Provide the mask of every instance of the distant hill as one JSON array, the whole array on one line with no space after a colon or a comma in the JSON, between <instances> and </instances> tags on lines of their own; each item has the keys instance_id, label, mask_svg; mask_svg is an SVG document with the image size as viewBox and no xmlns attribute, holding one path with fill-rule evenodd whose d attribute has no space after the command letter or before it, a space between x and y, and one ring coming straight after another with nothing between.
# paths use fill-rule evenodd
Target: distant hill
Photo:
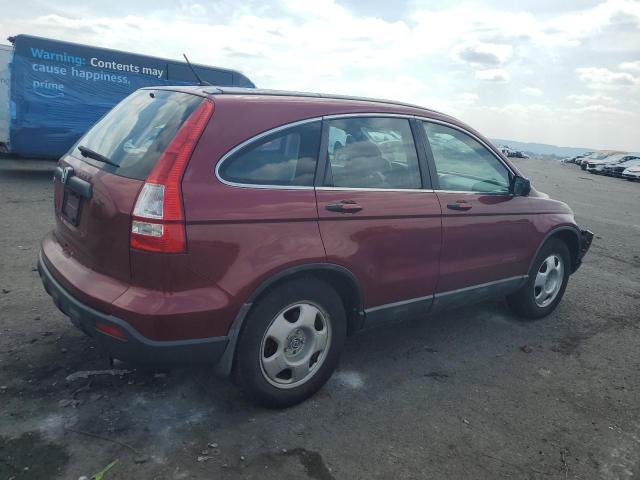
<instances>
[{"instance_id":1,"label":"distant hill","mask_svg":"<svg viewBox=\"0 0 640 480\"><path fill-rule=\"evenodd\" d=\"M560 158L571 157L578 155L585 152L597 150L590 148L560 147L558 146L540 143L519 142L517 141L501 139L490 139L496 145L506 145L510 147L514 150L522 151L530 154L541 155L547 155L556 156Z\"/></svg>"}]
</instances>

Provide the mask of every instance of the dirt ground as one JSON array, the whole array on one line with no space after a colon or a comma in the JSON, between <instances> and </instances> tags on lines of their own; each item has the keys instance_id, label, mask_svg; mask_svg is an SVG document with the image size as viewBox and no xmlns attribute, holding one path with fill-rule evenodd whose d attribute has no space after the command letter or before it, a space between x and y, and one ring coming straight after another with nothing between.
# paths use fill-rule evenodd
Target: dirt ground
<instances>
[{"instance_id":1,"label":"dirt ground","mask_svg":"<svg viewBox=\"0 0 640 480\"><path fill-rule=\"evenodd\" d=\"M67 378L77 372L110 369L108 362L55 307L43 289L35 269L39 240L53 226L51 172L1 170L0 180L0 479L73 479L97 473L117 459L104 479L331 479L486 478L631 479L640 477L640 184L587 174L575 166L540 159L518 161L538 189L571 204L579 223L597 233L594 244L581 269L571 279L562 304L547 320L523 323L510 314L503 301L493 301L404 325L360 334L348 341L339 370L318 394L301 405L280 412L253 407L228 380L213 377L206 368L159 371L128 371L127 365L116 364L117 374Z\"/></svg>"}]
</instances>

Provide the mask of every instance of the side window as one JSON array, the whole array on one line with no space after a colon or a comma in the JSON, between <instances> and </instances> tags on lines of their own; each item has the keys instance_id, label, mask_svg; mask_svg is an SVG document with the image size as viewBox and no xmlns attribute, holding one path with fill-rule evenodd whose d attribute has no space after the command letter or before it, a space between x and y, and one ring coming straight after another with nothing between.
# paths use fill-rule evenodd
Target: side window
<instances>
[{"instance_id":1,"label":"side window","mask_svg":"<svg viewBox=\"0 0 640 480\"><path fill-rule=\"evenodd\" d=\"M220 177L225 180L236 183L260 185L289 186L313 186L320 142L321 122L318 121L288 128L257 140L223 162L219 170Z\"/></svg>"},{"instance_id":2,"label":"side window","mask_svg":"<svg viewBox=\"0 0 640 480\"><path fill-rule=\"evenodd\" d=\"M325 184L337 187L395 189L419 189L422 185L416 150L410 125L407 119L383 117L356 117L328 121L329 132L328 153L329 167Z\"/></svg>"},{"instance_id":3,"label":"side window","mask_svg":"<svg viewBox=\"0 0 640 480\"><path fill-rule=\"evenodd\" d=\"M487 193L509 193L510 177L507 168L484 146L468 135L454 128L427 122L423 122L424 127L433 155L441 190L482 192Z\"/></svg>"}]
</instances>

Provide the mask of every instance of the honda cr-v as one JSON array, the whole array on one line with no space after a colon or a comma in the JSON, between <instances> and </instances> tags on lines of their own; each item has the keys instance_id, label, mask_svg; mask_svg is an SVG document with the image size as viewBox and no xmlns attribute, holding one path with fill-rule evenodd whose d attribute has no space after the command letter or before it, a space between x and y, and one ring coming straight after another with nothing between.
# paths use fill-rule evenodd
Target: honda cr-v
<instances>
[{"instance_id":1,"label":"honda cr-v","mask_svg":"<svg viewBox=\"0 0 640 480\"><path fill-rule=\"evenodd\" d=\"M577 227L570 207L535 190L516 167L480 134L450 116L419 107L387 101L285 92L206 87L142 89L128 96L90 130L60 160L55 173L55 229L43 239L38 268L47 292L77 327L96 340L110 357L145 364L211 363L232 376L245 391L268 406L287 406L305 399L322 386L336 367L346 337L360 330L415 317L425 319L443 309L494 296L504 296L516 314L526 318L541 318L554 310L562 298L570 274L577 270L593 236Z\"/></svg>"}]
</instances>

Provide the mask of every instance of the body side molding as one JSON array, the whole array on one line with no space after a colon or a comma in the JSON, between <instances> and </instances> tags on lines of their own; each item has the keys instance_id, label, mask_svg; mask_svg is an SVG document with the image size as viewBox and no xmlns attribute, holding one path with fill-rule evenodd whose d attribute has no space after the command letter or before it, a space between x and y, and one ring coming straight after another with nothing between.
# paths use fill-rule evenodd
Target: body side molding
<instances>
[{"instance_id":1,"label":"body side molding","mask_svg":"<svg viewBox=\"0 0 640 480\"><path fill-rule=\"evenodd\" d=\"M368 328L395 323L446 309L455 306L460 306L496 296L509 294L515 291L525 283L529 275L521 275L507 278L454 290L377 306L365 310L365 319L364 328Z\"/></svg>"}]
</instances>

